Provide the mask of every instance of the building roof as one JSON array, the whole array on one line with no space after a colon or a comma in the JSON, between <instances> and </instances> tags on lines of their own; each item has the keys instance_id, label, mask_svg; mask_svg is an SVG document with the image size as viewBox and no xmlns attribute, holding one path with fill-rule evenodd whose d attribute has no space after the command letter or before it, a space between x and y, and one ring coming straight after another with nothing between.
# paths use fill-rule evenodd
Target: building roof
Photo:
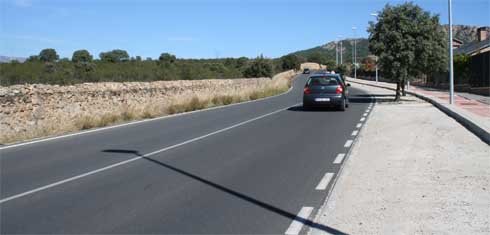
<instances>
[{"instance_id":1,"label":"building roof","mask_svg":"<svg viewBox=\"0 0 490 235\"><path fill-rule=\"evenodd\" d=\"M463 44L463 41L456 38L453 38L453 42L457 42L461 44Z\"/></svg>"},{"instance_id":2,"label":"building roof","mask_svg":"<svg viewBox=\"0 0 490 235\"><path fill-rule=\"evenodd\" d=\"M457 55L463 54L470 55L480 50L490 47L490 38L487 39L479 42L475 42L467 44L466 44L459 48L454 50L454 54Z\"/></svg>"}]
</instances>

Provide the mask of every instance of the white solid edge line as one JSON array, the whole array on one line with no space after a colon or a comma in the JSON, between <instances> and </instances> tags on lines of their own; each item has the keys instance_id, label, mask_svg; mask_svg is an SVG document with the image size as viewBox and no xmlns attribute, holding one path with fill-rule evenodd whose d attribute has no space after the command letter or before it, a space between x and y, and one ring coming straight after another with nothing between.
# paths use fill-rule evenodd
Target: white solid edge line
<instances>
[{"instance_id":1,"label":"white solid edge line","mask_svg":"<svg viewBox=\"0 0 490 235\"><path fill-rule=\"evenodd\" d=\"M336 164L340 164L343 160L345 156L345 154L343 153L339 153L341 154L338 154L333 163Z\"/></svg>"},{"instance_id":2,"label":"white solid edge line","mask_svg":"<svg viewBox=\"0 0 490 235\"><path fill-rule=\"evenodd\" d=\"M216 134L241 126L246 124L266 117L280 112L285 110L290 107L286 107L267 114L262 115L258 117L227 127L223 129L218 130L205 135L188 140L181 143L170 146L153 152L148 153L142 156L133 158L117 163L95 170L72 177L63 180L31 190L5 198L0 200L0 204L41 191L60 185L66 183L88 176L113 168L147 157L172 149L176 148L180 146L194 142Z\"/></svg>"},{"instance_id":3,"label":"white solid edge line","mask_svg":"<svg viewBox=\"0 0 490 235\"><path fill-rule=\"evenodd\" d=\"M251 103L273 98L287 94L291 92L294 86L291 86L287 92L268 97L237 103L226 105L219 106L198 110L187 112L170 115L154 118L137 121L110 126L93 129L79 132L46 138L13 144L0 147L0 150L6 149L43 142L64 138L80 135L101 131L116 128L147 122L154 121L181 116L207 111L229 107Z\"/></svg>"},{"instance_id":4,"label":"white solid edge line","mask_svg":"<svg viewBox=\"0 0 490 235\"><path fill-rule=\"evenodd\" d=\"M359 132L358 130L354 130L351 135L352 136L357 136Z\"/></svg>"},{"instance_id":5,"label":"white solid edge line","mask_svg":"<svg viewBox=\"0 0 490 235\"><path fill-rule=\"evenodd\" d=\"M304 221L308 219L308 218L311 214L314 208L312 207L303 207L299 212L288 228L285 233L287 235L298 235L301 231L302 228L304 224L304 223L300 221Z\"/></svg>"},{"instance_id":6,"label":"white solid edge line","mask_svg":"<svg viewBox=\"0 0 490 235\"><path fill-rule=\"evenodd\" d=\"M357 128L361 128L362 127L362 123L358 123L356 126Z\"/></svg>"},{"instance_id":7,"label":"white solid edge line","mask_svg":"<svg viewBox=\"0 0 490 235\"><path fill-rule=\"evenodd\" d=\"M346 148L348 148L352 145L353 141L354 140L347 140L344 146Z\"/></svg>"},{"instance_id":8,"label":"white solid edge line","mask_svg":"<svg viewBox=\"0 0 490 235\"><path fill-rule=\"evenodd\" d=\"M333 178L334 174L335 173L326 173L319 183L316 188L316 190L325 190L327 187L332 178Z\"/></svg>"}]
</instances>

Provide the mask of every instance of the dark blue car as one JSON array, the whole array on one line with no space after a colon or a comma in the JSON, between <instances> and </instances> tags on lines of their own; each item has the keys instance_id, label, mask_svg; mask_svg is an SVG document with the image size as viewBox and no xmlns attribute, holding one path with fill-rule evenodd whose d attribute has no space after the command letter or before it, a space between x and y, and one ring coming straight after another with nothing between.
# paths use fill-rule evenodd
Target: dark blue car
<instances>
[{"instance_id":1,"label":"dark blue car","mask_svg":"<svg viewBox=\"0 0 490 235\"><path fill-rule=\"evenodd\" d=\"M335 107L344 112L349 105L348 96L348 92L347 88L351 84L346 84L339 74L319 74L318 75L314 75L309 78L304 88L303 103L303 107L307 109L314 107Z\"/></svg>"}]
</instances>

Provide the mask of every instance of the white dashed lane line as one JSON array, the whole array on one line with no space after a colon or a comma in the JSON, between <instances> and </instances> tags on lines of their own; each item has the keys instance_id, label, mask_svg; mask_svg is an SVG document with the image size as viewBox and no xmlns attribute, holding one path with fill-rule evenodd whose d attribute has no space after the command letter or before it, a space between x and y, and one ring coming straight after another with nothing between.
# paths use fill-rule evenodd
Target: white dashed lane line
<instances>
[{"instance_id":1,"label":"white dashed lane line","mask_svg":"<svg viewBox=\"0 0 490 235\"><path fill-rule=\"evenodd\" d=\"M361 128L362 127L362 123L358 123L356 126L356 128Z\"/></svg>"},{"instance_id":2,"label":"white dashed lane line","mask_svg":"<svg viewBox=\"0 0 490 235\"><path fill-rule=\"evenodd\" d=\"M312 207L303 207L299 212L293 221L288 228L285 233L287 235L296 235L300 233L305 221L307 221L312 212L314 208Z\"/></svg>"},{"instance_id":3,"label":"white dashed lane line","mask_svg":"<svg viewBox=\"0 0 490 235\"><path fill-rule=\"evenodd\" d=\"M335 173L326 173L319 183L316 188L316 190L325 190L327 187L332 178L333 178L334 174Z\"/></svg>"},{"instance_id":4,"label":"white dashed lane line","mask_svg":"<svg viewBox=\"0 0 490 235\"><path fill-rule=\"evenodd\" d=\"M354 140L347 140L344 146L346 148L348 148L352 145L353 141Z\"/></svg>"},{"instance_id":5,"label":"white dashed lane line","mask_svg":"<svg viewBox=\"0 0 490 235\"><path fill-rule=\"evenodd\" d=\"M367 119L363 117L363 118L360 119L361 122L363 122Z\"/></svg>"},{"instance_id":6,"label":"white dashed lane line","mask_svg":"<svg viewBox=\"0 0 490 235\"><path fill-rule=\"evenodd\" d=\"M352 132L351 136L357 136L359 132L360 131L356 130Z\"/></svg>"},{"instance_id":7,"label":"white dashed lane line","mask_svg":"<svg viewBox=\"0 0 490 235\"><path fill-rule=\"evenodd\" d=\"M338 154L333 163L336 164L340 164L343 160L345 156L345 154L343 153L339 153L341 154Z\"/></svg>"}]
</instances>

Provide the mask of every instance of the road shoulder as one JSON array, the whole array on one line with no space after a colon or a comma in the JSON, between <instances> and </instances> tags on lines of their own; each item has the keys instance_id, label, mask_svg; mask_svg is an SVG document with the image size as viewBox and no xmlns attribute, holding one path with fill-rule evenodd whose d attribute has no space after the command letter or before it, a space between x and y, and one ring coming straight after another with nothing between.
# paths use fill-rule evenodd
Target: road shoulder
<instances>
[{"instance_id":1,"label":"road shoulder","mask_svg":"<svg viewBox=\"0 0 490 235\"><path fill-rule=\"evenodd\" d=\"M433 106L412 96L405 97L403 102L395 104L388 101L393 92L377 88L354 84L352 86L370 90L381 102L375 106L350 155L334 189L316 218L316 222L350 234L433 233L466 234L484 234L490 232L490 192L490 147L458 123L441 112ZM311 230L310 234L321 234L323 231Z\"/></svg>"}]
</instances>

